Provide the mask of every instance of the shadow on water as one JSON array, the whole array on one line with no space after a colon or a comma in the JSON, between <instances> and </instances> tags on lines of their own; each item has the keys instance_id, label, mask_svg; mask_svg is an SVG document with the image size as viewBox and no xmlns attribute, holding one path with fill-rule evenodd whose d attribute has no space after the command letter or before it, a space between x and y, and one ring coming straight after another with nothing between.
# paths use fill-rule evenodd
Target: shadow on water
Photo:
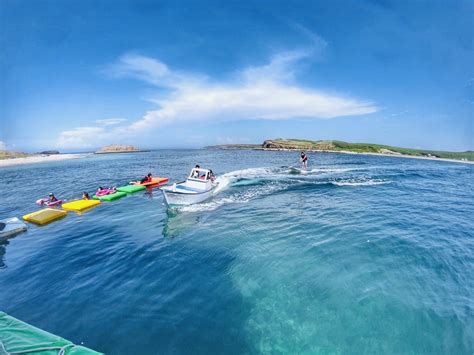
<instances>
[{"instance_id":1,"label":"shadow on water","mask_svg":"<svg viewBox=\"0 0 474 355\"><path fill-rule=\"evenodd\" d=\"M195 214L183 213L178 210L180 209L167 208L166 212L166 216L164 220L163 233L163 237L168 238L174 238L179 236L186 232L196 228L196 225L200 222L201 218L199 214Z\"/></svg>"},{"instance_id":2,"label":"shadow on water","mask_svg":"<svg viewBox=\"0 0 474 355\"><path fill-rule=\"evenodd\" d=\"M0 269L6 268L7 267L4 259L6 252L6 246L10 243L6 240L0 240Z\"/></svg>"}]
</instances>

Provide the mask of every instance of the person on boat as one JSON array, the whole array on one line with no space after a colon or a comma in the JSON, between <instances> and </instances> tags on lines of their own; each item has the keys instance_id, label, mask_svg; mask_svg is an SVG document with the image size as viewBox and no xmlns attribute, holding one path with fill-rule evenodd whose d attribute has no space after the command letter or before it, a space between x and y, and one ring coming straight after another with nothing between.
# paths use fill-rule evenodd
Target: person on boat
<instances>
[{"instance_id":1,"label":"person on boat","mask_svg":"<svg viewBox=\"0 0 474 355\"><path fill-rule=\"evenodd\" d=\"M209 170L208 177L213 183L215 180L215 176L212 170L210 169Z\"/></svg>"},{"instance_id":2,"label":"person on boat","mask_svg":"<svg viewBox=\"0 0 474 355\"><path fill-rule=\"evenodd\" d=\"M149 174L142 179L141 179L140 183L142 184L144 183L151 182L152 180L152 175L150 172Z\"/></svg>"},{"instance_id":3,"label":"person on boat","mask_svg":"<svg viewBox=\"0 0 474 355\"><path fill-rule=\"evenodd\" d=\"M196 170L195 170L192 175L191 177L194 178L199 178L199 172ZM196 164L194 169L200 169L200 165Z\"/></svg>"},{"instance_id":4,"label":"person on boat","mask_svg":"<svg viewBox=\"0 0 474 355\"><path fill-rule=\"evenodd\" d=\"M304 151L302 151L300 156L301 168L303 169L307 169L307 166L308 158Z\"/></svg>"},{"instance_id":5,"label":"person on boat","mask_svg":"<svg viewBox=\"0 0 474 355\"><path fill-rule=\"evenodd\" d=\"M58 201L58 200L53 193L49 193L49 202L54 202Z\"/></svg>"},{"instance_id":6,"label":"person on boat","mask_svg":"<svg viewBox=\"0 0 474 355\"><path fill-rule=\"evenodd\" d=\"M91 199L88 193L87 192L83 192L82 199L85 200L89 200Z\"/></svg>"}]
</instances>

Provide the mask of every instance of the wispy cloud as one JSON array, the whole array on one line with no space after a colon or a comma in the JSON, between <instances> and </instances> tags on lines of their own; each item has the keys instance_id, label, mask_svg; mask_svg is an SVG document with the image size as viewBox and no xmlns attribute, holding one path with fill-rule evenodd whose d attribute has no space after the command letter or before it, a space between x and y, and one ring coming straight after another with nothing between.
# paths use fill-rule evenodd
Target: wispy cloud
<instances>
[{"instance_id":1,"label":"wispy cloud","mask_svg":"<svg viewBox=\"0 0 474 355\"><path fill-rule=\"evenodd\" d=\"M328 44L326 40L321 36L319 34L312 31L305 26L299 23L291 23L292 26L306 37L309 41L309 45L308 47L312 55L312 59L320 60L324 58Z\"/></svg>"},{"instance_id":2,"label":"wispy cloud","mask_svg":"<svg viewBox=\"0 0 474 355\"><path fill-rule=\"evenodd\" d=\"M0 150L6 150L7 149L6 146L5 142L1 141L0 142Z\"/></svg>"},{"instance_id":3,"label":"wispy cloud","mask_svg":"<svg viewBox=\"0 0 474 355\"><path fill-rule=\"evenodd\" d=\"M120 118L110 118L108 119L104 119L96 120L95 122L99 125L104 126L108 126L117 125L125 122L128 119Z\"/></svg>"},{"instance_id":4,"label":"wispy cloud","mask_svg":"<svg viewBox=\"0 0 474 355\"><path fill-rule=\"evenodd\" d=\"M323 91L301 86L296 83L296 73L302 61L311 57L312 50L282 52L276 55L265 65L248 67L238 71L228 81L216 82L204 75L173 70L164 63L156 59L139 55L131 54L124 55L108 69L108 73L114 77L121 78L125 77L138 79L154 86L165 90L167 94L162 94L152 100L157 105L157 109L146 112L142 117L126 126L118 126L108 131L108 135L112 132L115 137L119 134L130 135L167 124L185 121L215 121L255 119L284 120L294 118L321 119L369 114L378 111L377 107L371 102L328 93ZM62 147L80 144L83 148L91 134L105 136L104 119L97 127L81 127L61 133L59 143ZM116 124L124 122L110 121Z\"/></svg>"},{"instance_id":5,"label":"wispy cloud","mask_svg":"<svg viewBox=\"0 0 474 355\"><path fill-rule=\"evenodd\" d=\"M113 77L120 78L129 77L137 79L159 87L178 88L191 85L198 82L203 82L206 78L205 76L178 71L171 71L166 64L156 59L140 55L132 54L125 54L119 58L118 62L111 65L104 71Z\"/></svg>"}]
</instances>

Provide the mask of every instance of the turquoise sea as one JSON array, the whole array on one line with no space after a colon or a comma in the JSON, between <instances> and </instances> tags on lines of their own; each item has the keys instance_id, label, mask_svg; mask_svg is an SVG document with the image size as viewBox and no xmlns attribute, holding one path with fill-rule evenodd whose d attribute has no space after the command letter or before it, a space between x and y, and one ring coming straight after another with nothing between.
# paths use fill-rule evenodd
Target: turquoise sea
<instances>
[{"instance_id":1,"label":"turquoise sea","mask_svg":"<svg viewBox=\"0 0 474 355\"><path fill-rule=\"evenodd\" d=\"M298 152L183 150L161 150L147 153L92 156L88 158L0 169L0 219L27 214L38 209L34 201L52 191L60 198L80 198L82 191L92 192L100 185L123 185L150 172L179 182L195 164L212 168L219 177L220 191L208 202L172 211L166 210L160 190L141 192L110 203L105 203L83 214L69 213L67 217L43 227L30 225L28 232L0 243L0 309L13 316L72 341L109 354L472 354L474 350L474 165L399 158L321 153L311 153L309 174L289 174L288 166L297 164Z\"/></svg>"}]
</instances>

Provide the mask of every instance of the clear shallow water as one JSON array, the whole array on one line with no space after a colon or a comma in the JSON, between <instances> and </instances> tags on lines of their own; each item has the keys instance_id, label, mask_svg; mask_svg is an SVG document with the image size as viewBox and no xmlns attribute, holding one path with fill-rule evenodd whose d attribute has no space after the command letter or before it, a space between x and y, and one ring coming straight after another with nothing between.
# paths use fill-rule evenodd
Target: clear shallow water
<instances>
[{"instance_id":1,"label":"clear shallow water","mask_svg":"<svg viewBox=\"0 0 474 355\"><path fill-rule=\"evenodd\" d=\"M306 175L290 174L286 167L295 163L297 154L287 152L172 150L130 155L112 155L45 164L0 169L0 217L21 216L37 209L33 202L51 191L68 199L79 197L84 190L91 192L99 185L121 185L148 172L169 177L172 181L181 180L196 163L211 167L220 176L221 188L213 200L176 211L166 211L160 192L134 194L116 202L106 203L82 215L71 213L64 219L43 227L30 226L28 232L0 244L0 310L78 343L110 354L223 353L322 353L473 354L474 347L474 166L408 159L328 154L311 154L312 171Z\"/></svg>"}]
</instances>

